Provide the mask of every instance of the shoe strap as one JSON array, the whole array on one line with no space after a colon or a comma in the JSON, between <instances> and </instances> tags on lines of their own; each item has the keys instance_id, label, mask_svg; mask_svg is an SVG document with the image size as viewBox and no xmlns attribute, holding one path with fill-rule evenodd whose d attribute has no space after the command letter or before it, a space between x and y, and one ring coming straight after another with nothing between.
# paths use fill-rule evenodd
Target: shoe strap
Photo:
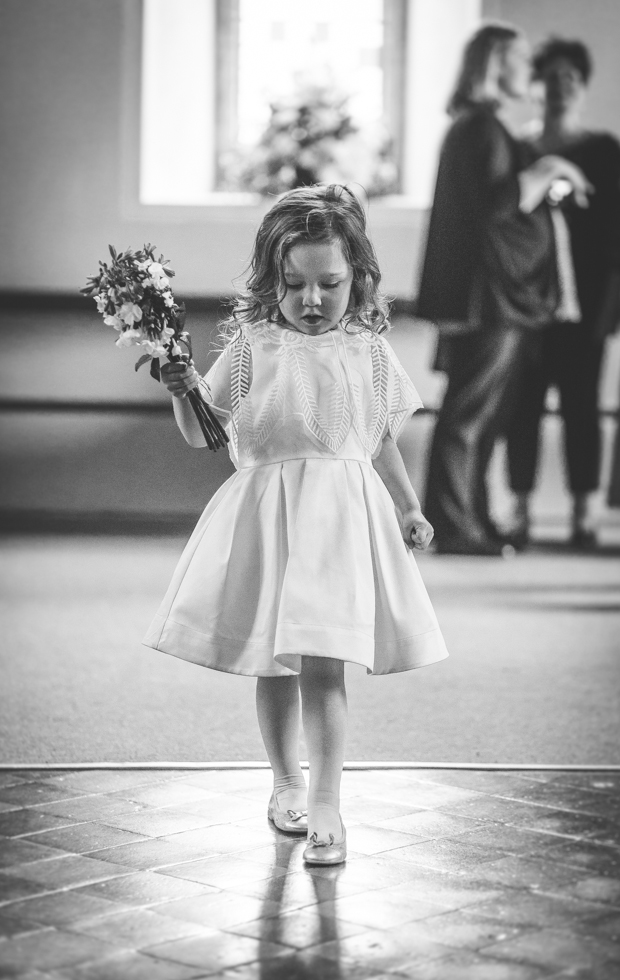
<instances>
[{"instance_id":1,"label":"shoe strap","mask_svg":"<svg viewBox=\"0 0 620 980\"><path fill-rule=\"evenodd\" d=\"M307 817L307 810L297 811L292 810L288 809L287 813L290 819L294 822L298 821L304 817Z\"/></svg>"}]
</instances>

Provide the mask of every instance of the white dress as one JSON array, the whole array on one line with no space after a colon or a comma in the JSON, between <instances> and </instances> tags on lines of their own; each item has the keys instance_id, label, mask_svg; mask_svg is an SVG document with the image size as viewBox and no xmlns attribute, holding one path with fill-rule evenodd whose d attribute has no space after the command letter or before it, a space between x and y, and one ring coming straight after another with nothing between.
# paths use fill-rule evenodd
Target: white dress
<instances>
[{"instance_id":1,"label":"white dress","mask_svg":"<svg viewBox=\"0 0 620 980\"><path fill-rule=\"evenodd\" d=\"M213 406L225 416L236 473L213 495L186 546L167 593L144 641L145 645L189 661L222 671L255 676L282 676L299 673L302 654L334 658L363 665L369 673L390 673L428 665L449 655L412 553L403 542L392 498L371 463L386 432L396 439L407 419L422 403L387 341L369 331L347 332L342 325L317 337L265 322L245 326L240 337L229 344L205 377Z\"/></svg>"}]
</instances>

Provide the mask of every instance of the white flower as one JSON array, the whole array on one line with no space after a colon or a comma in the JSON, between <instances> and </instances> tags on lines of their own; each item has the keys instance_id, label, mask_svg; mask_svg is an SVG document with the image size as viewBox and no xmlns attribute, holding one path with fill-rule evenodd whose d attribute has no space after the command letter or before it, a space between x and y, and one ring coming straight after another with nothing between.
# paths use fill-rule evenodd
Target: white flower
<instances>
[{"instance_id":1,"label":"white flower","mask_svg":"<svg viewBox=\"0 0 620 980\"><path fill-rule=\"evenodd\" d=\"M168 290L161 294L165 305L170 308L174 305L174 299L170 291Z\"/></svg>"},{"instance_id":2,"label":"white flower","mask_svg":"<svg viewBox=\"0 0 620 980\"><path fill-rule=\"evenodd\" d=\"M174 329L170 327L164 327L161 331L159 337L154 339L146 338L142 343L147 353L153 356L163 356L167 355L168 351L167 345L174 335Z\"/></svg>"},{"instance_id":3,"label":"white flower","mask_svg":"<svg viewBox=\"0 0 620 980\"><path fill-rule=\"evenodd\" d=\"M155 288L162 290L169 286L169 278L167 277L161 264L157 262L153 262L149 265L148 270L149 274L153 281Z\"/></svg>"},{"instance_id":4,"label":"white flower","mask_svg":"<svg viewBox=\"0 0 620 980\"><path fill-rule=\"evenodd\" d=\"M130 302L127 302L122 304L118 314L122 321L130 326L142 319L142 310L138 305Z\"/></svg>"},{"instance_id":5,"label":"white flower","mask_svg":"<svg viewBox=\"0 0 620 980\"><path fill-rule=\"evenodd\" d=\"M143 335L141 331L131 328L122 331L116 342L116 346L123 347L129 347L142 343L143 339Z\"/></svg>"},{"instance_id":6,"label":"white flower","mask_svg":"<svg viewBox=\"0 0 620 980\"><path fill-rule=\"evenodd\" d=\"M108 300L106 294L99 294L94 296L97 306L98 312L102 313L105 312Z\"/></svg>"},{"instance_id":7,"label":"white flower","mask_svg":"<svg viewBox=\"0 0 620 980\"><path fill-rule=\"evenodd\" d=\"M118 315L109 315L103 318L106 325L114 327L114 329L119 330L119 331L123 329L123 323Z\"/></svg>"},{"instance_id":8,"label":"white flower","mask_svg":"<svg viewBox=\"0 0 620 980\"><path fill-rule=\"evenodd\" d=\"M167 349L160 340L145 340L142 344L148 354L152 356L166 356L168 352Z\"/></svg>"}]
</instances>

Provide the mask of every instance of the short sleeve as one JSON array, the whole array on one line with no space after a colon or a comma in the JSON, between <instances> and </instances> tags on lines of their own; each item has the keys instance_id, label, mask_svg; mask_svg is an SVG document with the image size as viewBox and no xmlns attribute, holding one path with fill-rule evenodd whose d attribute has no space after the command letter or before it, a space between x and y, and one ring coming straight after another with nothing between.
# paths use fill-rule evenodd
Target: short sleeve
<instances>
[{"instance_id":1,"label":"short sleeve","mask_svg":"<svg viewBox=\"0 0 620 980\"><path fill-rule=\"evenodd\" d=\"M417 391L401 364L390 344L382 338L378 338L387 362L387 425L386 430L395 442L399 438L405 423L423 404Z\"/></svg>"},{"instance_id":2,"label":"short sleeve","mask_svg":"<svg viewBox=\"0 0 620 980\"><path fill-rule=\"evenodd\" d=\"M231 396L231 375L234 347L234 343L230 343L221 353L213 365L204 377L203 381L207 388L207 399L214 409L229 419L232 413Z\"/></svg>"}]
</instances>

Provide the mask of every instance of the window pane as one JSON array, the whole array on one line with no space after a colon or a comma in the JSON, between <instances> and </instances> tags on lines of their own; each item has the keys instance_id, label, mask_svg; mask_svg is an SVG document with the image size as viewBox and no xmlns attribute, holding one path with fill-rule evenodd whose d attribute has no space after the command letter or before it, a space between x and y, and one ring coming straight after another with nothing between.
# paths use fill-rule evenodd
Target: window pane
<instances>
[{"instance_id":1,"label":"window pane","mask_svg":"<svg viewBox=\"0 0 620 980\"><path fill-rule=\"evenodd\" d=\"M274 0L239 0L238 98L237 107L237 157L223 162L223 172L251 189L271 192L286 189L288 179L291 185L319 180L358 180L377 192L380 168L393 184L397 171L389 159L390 147L384 120L384 85L383 72L384 0ZM295 179L290 170L302 159ZM251 154L262 139L262 153Z\"/></svg>"},{"instance_id":2,"label":"window pane","mask_svg":"<svg viewBox=\"0 0 620 980\"><path fill-rule=\"evenodd\" d=\"M268 123L270 102L293 94L303 84L326 85L351 96L349 109L356 122L367 126L381 121L383 106L383 86L381 62L381 50L383 42L383 0L290 0L240 0L239 113L239 141L244 144L255 144Z\"/></svg>"}]
</instances>

